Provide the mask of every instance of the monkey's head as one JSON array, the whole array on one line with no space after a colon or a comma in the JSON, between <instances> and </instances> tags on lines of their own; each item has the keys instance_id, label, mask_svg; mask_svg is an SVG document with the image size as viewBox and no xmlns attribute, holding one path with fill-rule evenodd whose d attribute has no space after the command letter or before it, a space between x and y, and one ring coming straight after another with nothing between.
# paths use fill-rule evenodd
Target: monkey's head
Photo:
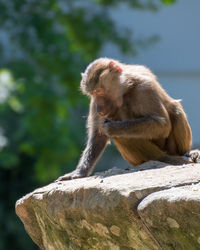
<instances>
[{"instance_id":1,"label":"monkey's head","mask_svg":"<svg viewBox=\"0 0 200 250\"><path fill-rule=\"evenodd\" d=\"M123 64L117 61L107 58L101 58L96 60L89 64L85 71L82 75L81 86L80 86L83 93L95 99L95 101L97 108L97 112L104 117L108 117L112 114L121 106L122 102L122 95L120 83L120 75L122 74L122 70Z\"/></svg>"}]
</instances>

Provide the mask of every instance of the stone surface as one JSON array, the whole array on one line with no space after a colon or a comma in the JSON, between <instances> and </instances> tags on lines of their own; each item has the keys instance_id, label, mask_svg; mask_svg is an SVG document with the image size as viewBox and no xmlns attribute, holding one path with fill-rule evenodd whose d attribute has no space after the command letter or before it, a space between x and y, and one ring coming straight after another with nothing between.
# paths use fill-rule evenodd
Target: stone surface
<instances>
[{"instance_id":1,"label":"stone surface","mask_svg":"<svg viewBox=\"0 0 200 250\"><path fill-rule=\"evenodd\" d=\"M164 226L159 224L154 217L158 217L157 209L153 214L154 200L147 201L152 193L160 193L157 191L168 189L172 190L173 187L183 186L198 183L200 179L200 164L194 164L179 166L169 166L166 164L152 161L141 165L134 169L128 170L123 170L115 168L103 173L98 173L94 176L86 178L54 183L42 188L40 188L18 200L16 204L16 212L24 224L26 230L35 243L42 249L132 249L146 250L151 249L160 249L162 244L167 247L164 249L172 249L178 238L174 235L172 246L168 244L166 239L159 243L160 236L155 231L164 229L173 231L181 228L180 237L184 238L181 221L171 214L166 214L165 222ZM191 232L195 236L196 244L200 245L200 232L193 233L199 230L195 227ZM196 215L190 214L195 218L199 216L197 201L193 211ZM187 202L194 202L192 201L184 201L187 210ZM155 225L160 228L153 231ZM172 237L169 232L166 237ZM183 213L180 217L184 218Z\"/></svg>"},{"instance_id":2,"label":"stone surface","mask_svg":"<svg viewBox=\"0 0 200 250\"><path fill-rule=\"evenodd\" d=\"M172 188L167 190L156 192L148 196L139 204L138 209L139 214L142 219L149 230L153 236L159 243L162 249L186 249L184 250L200 249L200 184L195 185L188 185L188 186Z\"/></svg>"}]
</instances>

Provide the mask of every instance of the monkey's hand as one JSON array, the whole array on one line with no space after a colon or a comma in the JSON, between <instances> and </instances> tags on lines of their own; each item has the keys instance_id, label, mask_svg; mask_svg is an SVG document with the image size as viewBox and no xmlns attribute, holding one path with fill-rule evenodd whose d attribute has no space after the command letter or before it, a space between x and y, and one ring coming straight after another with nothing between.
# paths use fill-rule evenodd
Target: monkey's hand
<instances>
[{"instance_id":1,"label":"monkey's hand","mask_svg":"<svg viewBox=\"0 0 200 250\"><path fill-rule=\"evenodd\" d=\"M102 127L104 134L108 136L109 137L111 137L115 135L115 131L118 125L119 125L118 123L120 122L108 120L106 119L103 124Z\"/></svg>"},{"instance_id":2,"label":"monkey's hand","mask_svg":"<svg viewBox=\"0 0 200 250\"><path fill-rule=\"evenodd\" d=\"M70 180L80 178L86 177L87 175L87 174L83 172L78 169L75 170L70 173L68 173L64 175L59 177L55 182Z\"/></svg>"}]
</instances>

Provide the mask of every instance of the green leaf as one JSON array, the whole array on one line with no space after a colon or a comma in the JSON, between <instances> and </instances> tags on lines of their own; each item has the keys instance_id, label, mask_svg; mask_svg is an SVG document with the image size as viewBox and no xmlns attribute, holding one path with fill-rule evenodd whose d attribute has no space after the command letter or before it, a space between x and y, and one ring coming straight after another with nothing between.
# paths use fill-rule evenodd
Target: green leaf
<instances>
[{"instance_id":1,"label":"green leaf","mask_svg":"<svg viewBox=\"0 0 200 250\"><path fill-rule=\"evenodd\" d=\"M172 4L176 2L176 0L161 0L161 2L163 2L165 4Z\"/></svg>"}]
</instances>

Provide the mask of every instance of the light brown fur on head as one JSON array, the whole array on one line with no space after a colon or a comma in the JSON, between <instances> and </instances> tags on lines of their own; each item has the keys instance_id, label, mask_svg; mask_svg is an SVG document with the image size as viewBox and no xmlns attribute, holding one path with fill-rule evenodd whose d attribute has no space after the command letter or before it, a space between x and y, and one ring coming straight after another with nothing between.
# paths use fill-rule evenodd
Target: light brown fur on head
<instances>
[{"instance_id":1,"label":"light brown fur on head","mask_svg":"<svg viewBox=\"0 0 200 250\"><path fill-rule=\"evenodd\" d=\"M147 67L140 65L130 65L124 64L118 61L119 60L115 60L108 58L99 58L88 65L84 73L82 73L82 79L80 84L80 88L83 93L87 95L91 95L92 91L98 87L107 87L108 91L113 89L116 91L120 89L121 95L130 87L137 83L142 81L147 82L157 81L156 77ZM116 67L110 67L111 61L116 65L114 66L120 67L121 71L116 70Z\"/></svg>"},{"instance_id":2,"label":"light brown fur on head","mask_svg":"<svg viewBox=\"0 0 200 250\"><path fill-rule=\"evenodd\" d=\"M93 96L94 90L97 92L103 92L103 90L105 94L113 93L109 96L117 106L119 108L122 104L122 97L123 95L127 90L134 82L132 80L130 85L128 84L130 83L123 80L124 73L127 74L127 68L126 70L127 65L120 63L119 61L108 58L100 58L91 63L86 69L84 73L82 73L82 78L81 82L80 87L83 93L89 96Z\"/></svg>"},{"instance_id":3,"label":"light brown fur on head","mask_svg":"<svg viewBox=\"0 0 200 250\"><path fill-rule=\"evenodd\" d=\"M87 95L91 95L92 91L103 83L103 82L106 78L108 82L110 77L112 82L114 79L112 78L117 77L115 76L119 77L119 73L118 75L111 69L109 65L111 61L113 61L112 59L106 58L101 58L94 61L90 64L89 64L84 73L81 74L82 76L80 87L83 93ZM115 61L116 62L120 64L118 61Z\"/></svg>"}]
</instances>

